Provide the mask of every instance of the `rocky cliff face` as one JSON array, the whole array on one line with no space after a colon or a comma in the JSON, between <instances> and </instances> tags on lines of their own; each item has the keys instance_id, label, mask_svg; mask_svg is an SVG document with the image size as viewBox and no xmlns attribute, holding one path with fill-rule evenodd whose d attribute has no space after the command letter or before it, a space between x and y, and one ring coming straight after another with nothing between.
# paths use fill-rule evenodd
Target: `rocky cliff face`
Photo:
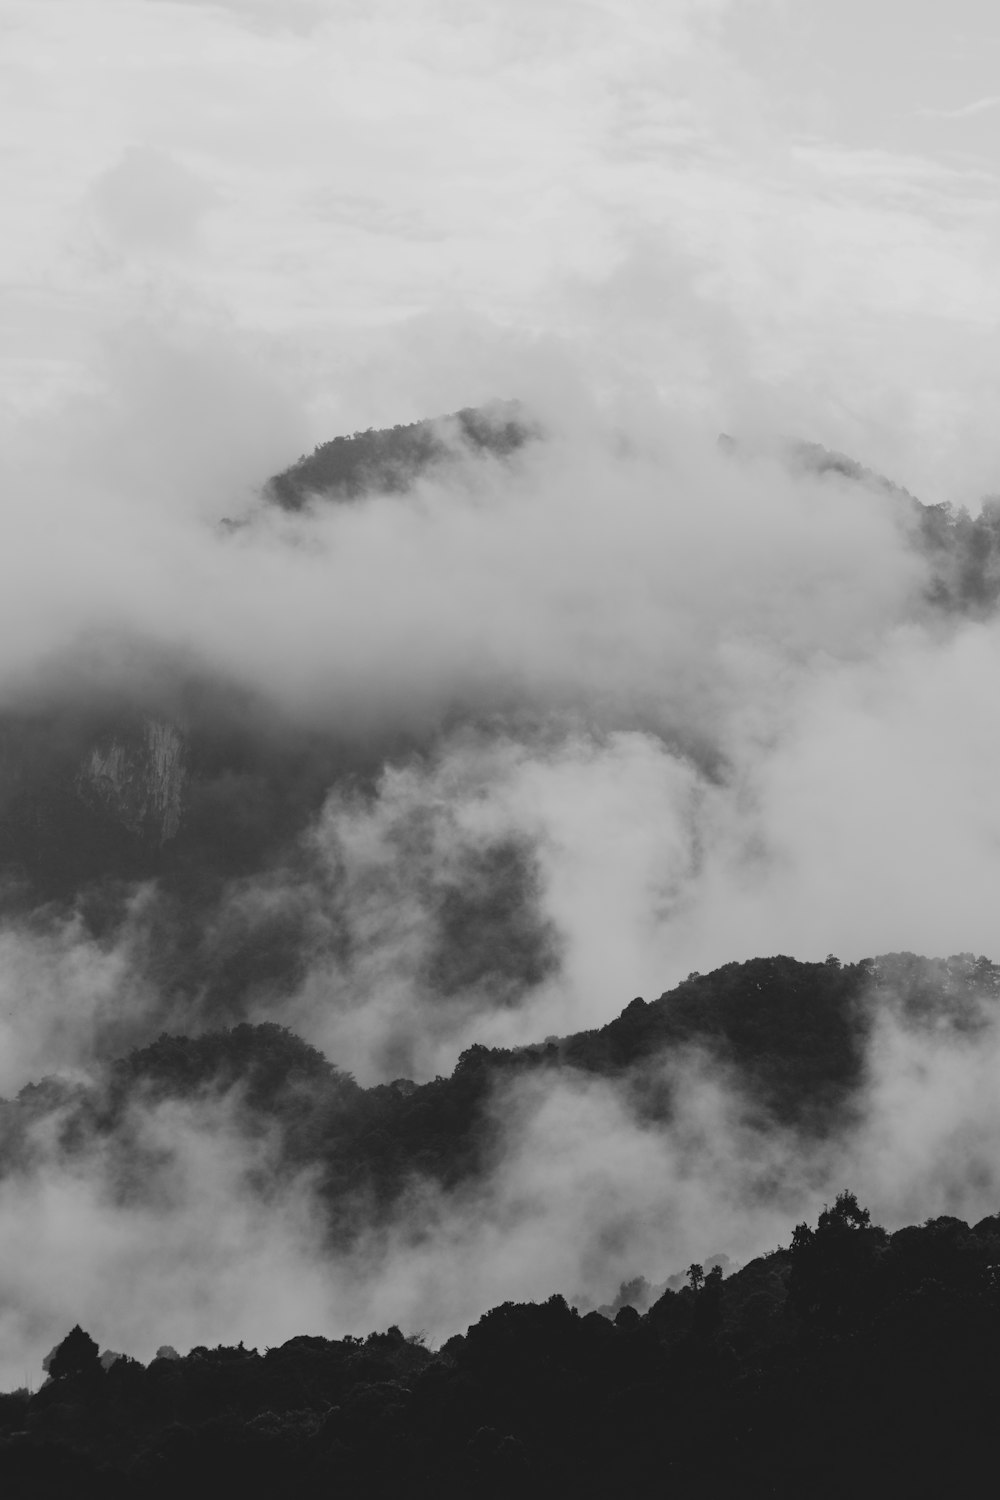
<instances>
[{"instance_id":1,"label":"rocky cliff face","mask_svg":"<svg viewBox=\"0 0 1000 1500\"><path fill-rule=\"evenodd\" d=\"M187 776L183 736L171 722L146 716L136 728L104 735L89 748L78 770L75 784L78 795L88 805L108 813L125 828L148 843L159 846L174 838L179 829Z\"/></svg>"}]
</instances>

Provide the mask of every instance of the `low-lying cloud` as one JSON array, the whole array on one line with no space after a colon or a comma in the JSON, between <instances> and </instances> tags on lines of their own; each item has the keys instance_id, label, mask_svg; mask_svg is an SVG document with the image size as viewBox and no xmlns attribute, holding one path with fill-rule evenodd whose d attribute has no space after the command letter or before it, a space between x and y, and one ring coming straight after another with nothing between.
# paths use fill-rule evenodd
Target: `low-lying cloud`
<instances>
[{"instance_id":1,"label":"low-lying cloud","mask_svg":"<svg viewBox=\"0 0 1000 1500\"><path fill-rule=\"evenodd\" d=\"M0 1185L0 1315L4 1382L37 1381L40 1357L74 1321L82 1321L104 1345L150 1359L158 1346L244 1341L263 1347L307 1330L334 1336L395 1324L438 1341L463 1328L488 1305L564 1291L584 1307L610 1300L620 1283L642 1274L654 1285L717 1253L738 1262L787 1240L792 1222L815 1214L847 1182L887 1227L945 1212L973 1221L997 1208L1000 1123L992 1086L1000 1045L996 1010L985 1003L976 1033L921 1027L884 1008L871 1046L867 1084L852 1119L822 1139L770 1125L748 1109L737 1078L695 1051L657 1061L655 1068L674 1096L669 1124L638 1113L628 1079L615 1083L568 1072L534 1074L496 1092L492 1108L502 1127L489 1170L449 1192L417 1175L391 1217L368 1229L359 1204L358 1236L349 1248L330 1246L311 1174L282 1171L276 1134L248 1128L236 1094L133 1104L117 1135L59 1147L59 1116L42 1116L31 1137L31 1169L10 1173Z\"/></svg>"}]
</instances>

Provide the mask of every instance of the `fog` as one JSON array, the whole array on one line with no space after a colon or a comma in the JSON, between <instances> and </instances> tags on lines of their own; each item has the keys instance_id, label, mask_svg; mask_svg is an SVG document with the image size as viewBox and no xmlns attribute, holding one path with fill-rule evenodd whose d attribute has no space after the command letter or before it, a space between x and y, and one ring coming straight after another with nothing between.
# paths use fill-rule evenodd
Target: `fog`
<instances>
[{"instance_id":1,"label":"fog","mask_svg":"<svg viewBox=\"0 0 1000 1500\"><path fill-rule=\"evenodd\" d=\"M722 1252L737 1263L789 1241L792 1223L817 1213L847 1181L888 1228L946 1212L974 1221L996 1208L1000 1124L994 1086L1000 1039L995 1013L976 1037L934 1037L883 1019L872 1054L865 1103L854 1126L823 1142L752 1124L734 1080L695 1052L658 1063L678 1090L678 1110L670 1128L640 1123L623 1088L568 1075L544 1075L498 1093L493 1106L505 1127L493 1172L450 1194L417 1181L389 1225L362 1234L351 1251L330 1252L307 1174L291 1179L277 1171L274 1140L266 1133L250 1140L227 1096L136 1107L128 1121L129 1148L97 1143L68 1162L55 1147L55 1124L35 1134L31 1171L8 1177L0 1188L3 1259L2 1371L5 1384L38 1384L40 1356L77 1320L109 1347L149 1360L160 1346L247 1342L262 1349L305 1330L336 1336L397 1324L438 1344L500 1301L546 1297L559 1289L583 1309L611 1299L620 1283L641 1274L655 1284ZM141 1174L122 1198L129 1150L140 1153Z\"/></svg>"},{"instance_id":2,"label":"fog","mask_svg":"<svg viewBox=\"0 0 1000 1500\"><path fill-rule=\"evenodd\" d=\"M471 1044L512 1047L595 1027L696 972L757 956L997 953L995 897L1000 846L1000 621L933 607L912 513L898 493L791 461L796 441L836 444L930 500L976 505L995 484L995 219L977 169L787 138L720 39L726 5L593 5L578 38L553 4L535 28L526 8L480 6L462 31L447 5L373 7L254 3L178 4L145 8L173 36L192 91L182 140L174 76L148 81L167 128L101 129L51 175L40 121L14 216L21 271L46 244L54 258L25 302L26 362L8 371L1 409L0 710L0 825L5 839L23 796L16 726L131 711L175 722L184 736L225 720L272 757L291 744L320 791L263 857L170 879L147 866L50 890L4 853L0 923L0 1094L43 1080L100 1084L111 1060L164 1031L195 1034L244 1019L285 1024L365 1085L448 1074ZM857 1116L821 1141L755 1119L736 1076L700 1054L650 1059L678 1096L670 1127L639 1118L627 1086L549 1071L496 1093L499 1146L482 1175L449 1192L418 1178L387 1224L354 1204L354 1245L332 1253L313 1178L283 1174L277 1134L248 1130L236 1095L134 1103L127 1141L94 1136L67 1155L56 1111L37 1124L29 1162L0 1180L0 1380L38 1382L41 1356L77 1321L106 1346L149 1358L160 1344L273 1343L298 1332L359 1333L394 1322L440 1341L497 1301L562 1293L597 1306L635 1274L656 1282L717 1251L745 1261L849 1185L884 1223L996 1210L998 1026L987 1002L974 1036L919 1031L889 1008L875 1023ZM356 427L428 418L495 399L520 401L539 434L505 459L464 448L453 424L439 427L452 461L415 474L409 491L280 511L264 484L314 444ZM261 813L265 782L224 773L214 844L226 857ZM149 46L116 7L110 51ZM323 174L336 132L348 140L335 182ZM679 100L646 97L658 68Z\"/></svg>"}]
</instances>

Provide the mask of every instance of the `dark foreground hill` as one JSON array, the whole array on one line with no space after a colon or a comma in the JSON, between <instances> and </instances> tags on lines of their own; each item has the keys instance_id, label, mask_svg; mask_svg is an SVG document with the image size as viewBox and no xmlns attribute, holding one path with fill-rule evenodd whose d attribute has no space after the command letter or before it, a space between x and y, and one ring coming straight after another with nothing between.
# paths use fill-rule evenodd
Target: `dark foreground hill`
<instances>
[{"instance_id":1,"label":"dark foreground hill","mask_svg":"<svg viewBox=\"0 0 1000 1500\"><path fill-rule=\"evenodd\" d=\"M847 1191L811 1225L796 1226L788 1245L752 1262L727 1280L692 1265L686 1288L667 1292L643 1315L626 1305L612 1322L595 1312L582 1315L557 1294L542 1304L502 1304L433 1353L395 1327L360 1340L302 1335L276 1348L198 1347L181 1357L166 1349L146 1367L124 1355L102 1367L96 1342L77 1327L54 1352L45 1386L0 1397L0 1478L5 1495L65 1497L99 1493L109 1500L209 1495L460 1500L470 1497L771 1497L934 1496L991 1492L1000 1379L1000 1216L969 1225L946 1217L886 1234Z\"/></svg>"}]
</instances>

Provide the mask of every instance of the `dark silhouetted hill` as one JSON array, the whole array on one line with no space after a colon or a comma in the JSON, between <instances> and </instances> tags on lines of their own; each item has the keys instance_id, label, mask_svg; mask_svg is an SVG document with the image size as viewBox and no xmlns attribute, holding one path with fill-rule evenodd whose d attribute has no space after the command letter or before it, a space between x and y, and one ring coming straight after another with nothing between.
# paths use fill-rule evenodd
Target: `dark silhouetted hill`
<instances>
[{"instance_id":1,"label":"dark silhouetted hill","mask_svg":"<svg viewBox=\"0 0 1000 1500\"><path fill-rule=\"evenodd\" d=\"M541 1304L503 1303L433 1352L395 1327L362 1339L303 1334L264 1352L241 1345L164 1352L146 1367L126 1355L96 1361L94 1339L76 1327L55 1351L46 1385L0 1396L0 1481L9 1495L144 1497L270 1496L458 1500L468 1497L648 1497L840 1500L844 1498L989 1493L995 1460L995 1414L1000 1396L1000 1216L970 1224L944 1217L886 1233L847 1190L811 1224L795 1226L788 1246L754 1260L727 1279L692 1265L687 1286L666 1293L644 1314L624 1305L612 1322L595 1312L582 1314L557 1293Z\"/></svg>"}]
</instances>

